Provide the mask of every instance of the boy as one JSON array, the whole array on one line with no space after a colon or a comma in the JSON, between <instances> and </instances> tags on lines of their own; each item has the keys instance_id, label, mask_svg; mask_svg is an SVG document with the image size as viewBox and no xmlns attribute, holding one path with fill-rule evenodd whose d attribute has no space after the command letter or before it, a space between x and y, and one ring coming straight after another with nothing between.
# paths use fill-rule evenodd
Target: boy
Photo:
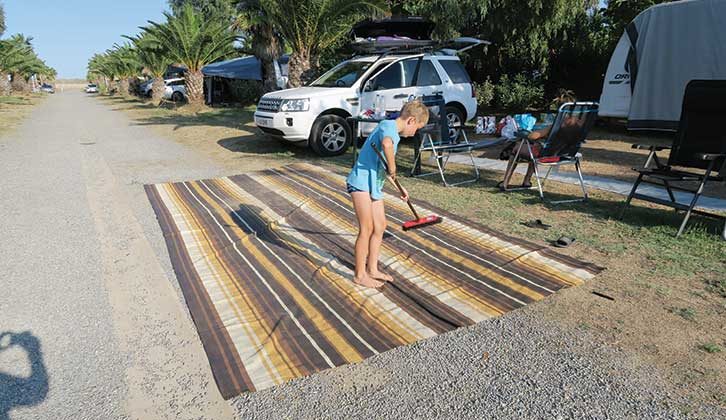
<instances>
[{"instance_id":1,"label":"boy","mask_svg":"<svg viewBox=\"0 0 726 420\"><path fill-rule=\"evenodd\" d=\"M354 282L363 286L376 288L382 286L384 281L393 281L392 277L378 270L378 261L380 248L386 227L386 218L384 210L382 188L387 175L392 181L396 176L395 156L400 136L411 137L428 122L429 114L428 108L419 101L405 103L397 120L386 120L381 122L369 136L360 151L357 161L347 179L347 190L351 195L359 227L359 231L355 244L355 267ZM388 163L390 174L386 175L385 168L371 145L374 145L382 153ZM404 201L408 199L408 194L405 189L401 197Z\"/></svg>"}]
</instances>

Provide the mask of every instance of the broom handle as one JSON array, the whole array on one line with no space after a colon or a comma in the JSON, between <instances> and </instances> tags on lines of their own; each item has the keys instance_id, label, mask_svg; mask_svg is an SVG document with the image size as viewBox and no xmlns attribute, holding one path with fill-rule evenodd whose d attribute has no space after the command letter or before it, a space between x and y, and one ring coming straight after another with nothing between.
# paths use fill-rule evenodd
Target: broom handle
<instances>
[{"instance_id":1,"label":"broom handle","mask_svg":"<svg viewBox=\"0 0 726 420\"><path fill-rule=\"evenodd\" d=\"M382 162L387 173L390 176L389 168L385 159L376 146L371 143L371 146ZM409 198L407 198L406 202L416 219L420 219ZM404 191L397 178L396 177L392 177L393 182L396 186L401 194L404 195Z\"/></svg>"}]
</instances>

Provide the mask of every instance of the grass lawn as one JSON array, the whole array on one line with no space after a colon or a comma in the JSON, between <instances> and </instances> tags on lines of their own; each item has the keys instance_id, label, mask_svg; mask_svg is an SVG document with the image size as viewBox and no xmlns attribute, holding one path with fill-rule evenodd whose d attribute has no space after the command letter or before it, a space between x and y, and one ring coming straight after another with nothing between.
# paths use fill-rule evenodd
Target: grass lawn
<instances>
[{"instance_id":1,"label":"grass lawn","mask_svg":"<svg viewBox=\"0 0 726 420\"><path fill-rule=\"evenodd\" d=\"M34 105L38 103L45 96L41 94L30 94L32 95L14 96L0 96L0 137L15 128L32 109Z\"/></svg>"},{"instance_id":2,"label":"grass lawn","mask_svg":"<svg viewBox=\"0 0 726 420\"><path fill-rule=\"evenodd\" d=\"M501 172L482 171L482 180L460 187L447 188L435 177L422 179L404 178L402 182L414 198L425 200L463 217L478 221L494 229L544 245L563 234L578 238L574 244L560 252L606 267L606 271L587 284L561 292L529 309L570 328L587 329L599 343L620 348L646 366L656 369L672 386L673 390L688 397L693 406L683 408L686 412L702 404L726 405L726 257L726 243L716 234L722 225L708 219L693 217L685 234L679 240L673 237L681 217L671 209L635 202L622 221L616 218L624 201L622 196L593 189L588 203L552 205L541 202L534 191L498 193L495 186L502 176ZM253 108L240 109L228 108L200 111L159 109L138 100L102 97L102 101L115 109L126 111L134 121L216 160L232 174L305 160L345 173L352 163L352 152L334 158L318 158L307 149L288 145L256 135L252 121ZM655 139L596 129L584 150L584 171L589 174L632 179L630 167L643 164L644 154L629 147L634 142L669 143L667 138ZM552 199L576 196L580 187L549 181L546 189ZM399 150L399 173L409 173L414 153L410 144L403 144ZM553 226L549 231L527 228L520 223L531 219L540 219ZM454 177L463 177L470 168L453 166ZM721 186L710 190L712 194L726 199ZM599 292L615 299L610 301L591 293Z\"/></svg>"}]
</instances>

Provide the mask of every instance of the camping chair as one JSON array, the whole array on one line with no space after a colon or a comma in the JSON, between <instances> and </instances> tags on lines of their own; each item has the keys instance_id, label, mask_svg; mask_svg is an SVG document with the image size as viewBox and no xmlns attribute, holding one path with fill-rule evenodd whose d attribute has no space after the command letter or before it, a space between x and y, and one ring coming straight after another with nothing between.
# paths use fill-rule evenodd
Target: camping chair
<instances>
[{"instance_id":1,"label":"camping chair","mask_svg":"<svg viewBox=\"0 0 726 420\"><path fill-rule=\"evenodd\" d=\"M690 216L694 213L725 221L721 237L726 241L726 217L724 216L694 209L708 181L723 182L726 178L726 131L713 127L726 120L726 80L691 80L686 87L679 126L671 147L632 145L637 149L649 149L650 153L643 168L633 168L640 173L620 213L621 219L633 198L668 206L686 212L676 236L680 236L684 230ZM668 194L670 201L636 192L641 183L664 186ZM694 194L689 205L678 203L672 190L685 191ZM667 164L663 165L655 153L665 149L671 149ZM672 182L700 182L695 190L672 185ZM673 169L674 166L705 170L704 173Z\"/></svg>"},{"instance_id":2,"label":"camping chair","mask_svg":"<svg viewBox=\"0 0 726 420\"><path fill-rule=\"evenodd\" d=\"M584 198L569 200L549 201L554 204L569 202L584 201L588 199L588 195L582 174L580 161L582 156L579 150L589 131L596 121L599 104L592 102L570 102L562 105L559 109L547 138L542 144L541 151L536 158L533 150L535 140L527 138L531 131L521 130L516 133L519 143L515 148L514 163L522 160L534 163L534 175L541 200L545 200L543 191L543 187L551 172L552 168L570 164L575 166ZM546 166L548 170L544 178L540 180L539 166ZM507 171L512 173L515 169L513 164ZM523 188L513 188L506 191L522 189ZM512 174L506 173L505 180Z\"/></svg>"},{"instance_id":3,"label":"camping chair","mask_svg":"<svg viewBox=\"0 0 726 420\"><path fill-rule=\"evenodd\" d=\"M417 149L410 176L422 177L439 174L445 186L453 186L475 182L481 177L472 151L499 145L507 141L506 137L474 142L470 142L466 134L464 126L460 124L452 127L448 118L436 118L437 123L428 125L419 131L421 142ZM473 170L473 177L461 181L452 183L447 180L445 173L448 161L452 154L468 154ZM422 155L426 152L430 153L430 157L434 159L438 170L420 174ZM440 127L439 124L446 124Z\"/></svg>"}]
</instances>

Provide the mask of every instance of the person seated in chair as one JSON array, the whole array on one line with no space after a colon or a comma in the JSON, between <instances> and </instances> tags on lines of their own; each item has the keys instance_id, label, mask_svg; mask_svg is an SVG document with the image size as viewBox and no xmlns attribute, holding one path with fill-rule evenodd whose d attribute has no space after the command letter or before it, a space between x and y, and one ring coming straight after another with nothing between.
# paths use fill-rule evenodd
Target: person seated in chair
<instances>
[{"instance_id":1,"label":"person seated in chair","mask_svg":"<svg viewBox=\"0 0 726 420\"><path fill-rule=\"evenodd\" d=\"M504 160L508 159L508 164L505 173L504 179L497 184L501 191L505 191L509 189L509 184L518 164L516 150L519 146L521 142L513 142L502 151L499 158ZM544 141L548 138L552 128L552 124L539 130L535 130L530 132L526 137L531 140L530 145L534 159L539 158L544 147ZM534 163L526 152L526 145L522 145L523 149L519 155L519 160L528 160L528 167L521 188L528 188L532 187L531 178L534 173ZM569 131L568 128L573 128L582 124L583 120L580 115L574 114L568 114L562 121L560 127L560 133L566 136ZM575 98L565 98L561 103L574 102Z\"/></svg>"}]
</instances>

